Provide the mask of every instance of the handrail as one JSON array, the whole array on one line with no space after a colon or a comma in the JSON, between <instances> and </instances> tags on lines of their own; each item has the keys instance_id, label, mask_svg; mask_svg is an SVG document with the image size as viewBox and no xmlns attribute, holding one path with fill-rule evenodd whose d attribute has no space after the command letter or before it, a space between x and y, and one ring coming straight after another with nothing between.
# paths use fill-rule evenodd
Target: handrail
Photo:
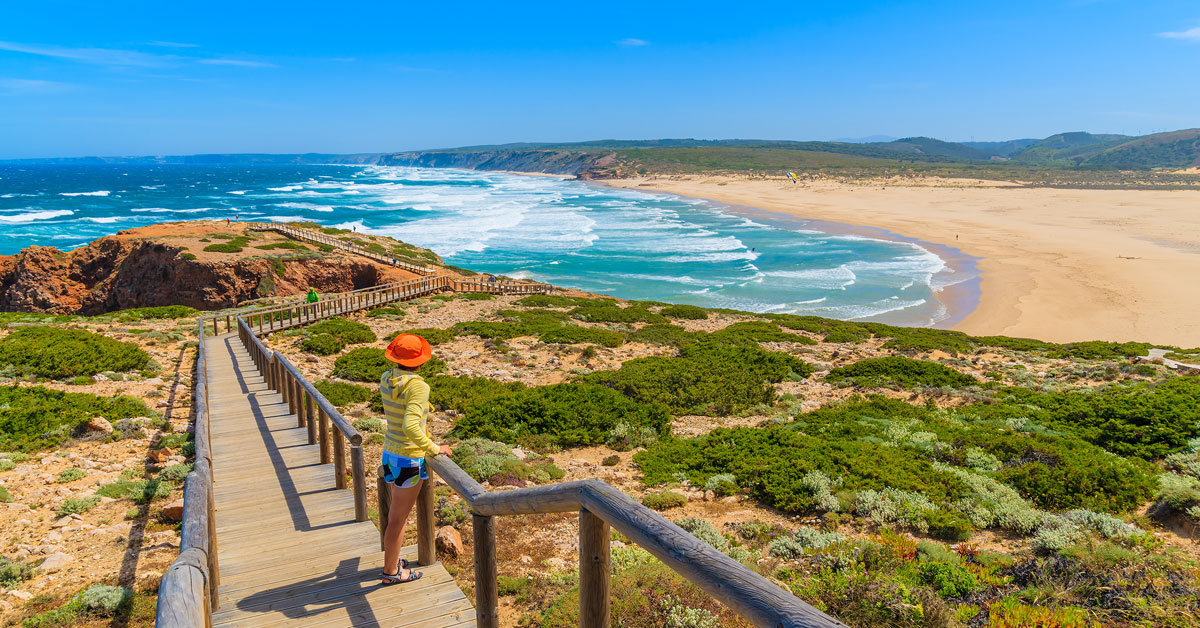
<instances>
[{"instance_id":1,"label":"handrail","mask_svg":"<svg viewBox=\"0 0 1200 628\"><path fill-rule=\"evenodd\" d=\"M211 614L218 604L217 588L219 581L214 511L213 478L211 467L211 429L208 410L207 363L204 345L204 325L202 319L198 324L198 343L194 382L194 401L195 419L193 425L195 453L195 462L185 481L180 553L164 574L159 587L156 614L156 626L166 627L185 626L211 626Z\"/></svg>"},{"instance_id":2,"label":"handrail","mask_svg":"<svg viewBox=\"0 0 1200 628\"><path fill-rule=\"evenodd\" d=\"M613 527L694 584L760 628L792 627L820 628L845 626L674 524L603 481L593 479L490 493L446 456L426 457L426 465L467 502L474 515L476 565L496 566L492 518L497 515L535 514L580 511L580 626L608 626L608 526ZM497 626L497 592L494 584L481 584L480 574L476 573L476 603L478 626ZM421 526L432 526L432 492L427 498L418 499L418 555L422 565L434 555L432 530L422 530ZM381 521L388 510L386 492L379 491ZM483 576L495 582L494 571Z\"/></svg>"},{"instance_id":3,"label":"handrail","mask_svg":"<svg viewBox=\"0 0 1200 628\"><path fill-rule=\"evenodd\" d=\"M290 237L331 246L366 257L385 264L423 275L437 275L438 269L424 265L415 264L399 260L394 256L379 253L371 250L313 230L294 226L284 223L249 223L246 229L260 231L275 231Z\"/></svg>"}]
</instances>

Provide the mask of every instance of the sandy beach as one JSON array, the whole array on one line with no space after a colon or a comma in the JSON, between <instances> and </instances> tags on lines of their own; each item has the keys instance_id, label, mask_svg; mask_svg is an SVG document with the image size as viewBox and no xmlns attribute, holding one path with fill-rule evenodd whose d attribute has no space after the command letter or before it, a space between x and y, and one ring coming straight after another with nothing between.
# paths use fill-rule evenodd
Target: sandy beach
<instances>
[{"instance_id":1,"label":"sandy beach","mask_svg":"<svg viewBox=\"0 0 1200 628\"><path fill-rule=\"evenodd\" d=\"M1108 190L1024 188L995 182L947 180L853 182L817 181L793 183L788 180L729 176L678 176L605 181L616 187L661 191L808 218L881 228L903 236L956 248L979 260L981 299L978 307L953 328L972 334L1001 334L1062 342L1088 340L1143 341L1187 347L1200 346L1200 191Z\"/></svg>"}]
</instances>

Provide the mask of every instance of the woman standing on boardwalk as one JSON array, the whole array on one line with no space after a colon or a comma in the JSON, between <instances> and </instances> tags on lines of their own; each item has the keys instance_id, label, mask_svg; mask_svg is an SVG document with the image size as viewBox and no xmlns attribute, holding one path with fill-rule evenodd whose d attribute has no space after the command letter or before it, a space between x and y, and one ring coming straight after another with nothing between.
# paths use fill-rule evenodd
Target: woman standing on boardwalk
<instances>
[{"instance_id":1,"label":"woman standing on boardwalk","mask_svg":"<svg viewBox=\"0 0 1200 628\"><path fill-rule=\"evenodd\" d=\"M400 334L386 348L385 357L398 365L382 375L380 388L387 424L382 463L385 481L391 486L391 506L384 534L384 565L381 584L386 586L414 581L422 576L421 572L409 569L407 561L400 561L400 555L406 523L420 491L422 481L428 478L425 463L425 456L450 455L452 450L446 445L437 445L430 436L427 425L429 406L429 385L415 371L431 358L431 347L425 339L413 334Z\"/></svg>"}]
</instances>

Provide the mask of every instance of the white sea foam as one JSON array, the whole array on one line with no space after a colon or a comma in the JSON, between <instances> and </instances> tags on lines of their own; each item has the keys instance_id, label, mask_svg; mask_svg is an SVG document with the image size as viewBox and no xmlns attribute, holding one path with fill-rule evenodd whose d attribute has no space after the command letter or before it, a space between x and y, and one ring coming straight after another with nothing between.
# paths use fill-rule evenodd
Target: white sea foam
<instances>
[{"instance_id":1,"label":"white sea foam","mask_svg":"<svg viewBox=\"0 0 1200 628\"><path fill-rule=\"evenodd\" d=\"M4 215L0 215L0 223L15 224L31 223L40 221L49 220L65 216L69 216L75 213L71 210L39 210L35 211L30 211L17 214Z\"/></svg>"},{"instance_id":2,"label":"white sea foam","mask_svg":"<svg viewBox=\"0 0 1200 628\"><path fill-rule=\"evenodd\" d=\"M144 213L198 213L212 211L220 211L220 208L201 208L177 209L153 207L147 208L134 208L130 210L131 212ZM232 211L227 209L226 211Z\"/></svg>"},{"instance_id":3,"label":"white sea foam","mask_svg":"<svg viewBox=\"0 0 1200 628\"><path fill-rule=\"evenodd\" d=\"M228 192L229 194L238 195L242 195L246 194L247 190L233 190Z\"/></svg>"},{"instance_id":4,"label":"white sea foam","mask_svg":"<svg viewBox=\"0 0 1200 628\"><path fill-rule=\"evenodd\" d=\"M59 193L60 196L71 197L82 196L105 197L109 196L111 192L107 190L98 190L100 191L86 192L70 192L72 193L65 192Z\"/></svg>"},{"instance_id":5,"label":"white sea foam","mask_svg":"<svg viewBox=\"0 0 1200 628\"><path fill-rule=\"evenodd\" d=\"M296 191L302 189L302 185L287 185L289 186L275 187L266 188L269 190L279 192L289 192Z\"/></svg>"},{"instance_id":6,"label":"white sea foam","mask_svg":"<svg viewBox=\"0 0 1200 628\"><path fill-rule=\"evenodd\" d=\"M119 216L109 216L107 217L83 217L83 220L94 223L101 224L112 224L123 220L123 217Z\"/></svg>"},{"instance_id":7,"label":"white sea foam","mask_svg":"<svg viewBox=\"0 0 1200 628\"><path fill-rule=\"evenodd\" d=\"M285 208L298 209L302 209L320 212L332 212L335 210L330 206L301 202L282 202L280 203L275 203L276 206Z\"/></svg>"}]
</instances>

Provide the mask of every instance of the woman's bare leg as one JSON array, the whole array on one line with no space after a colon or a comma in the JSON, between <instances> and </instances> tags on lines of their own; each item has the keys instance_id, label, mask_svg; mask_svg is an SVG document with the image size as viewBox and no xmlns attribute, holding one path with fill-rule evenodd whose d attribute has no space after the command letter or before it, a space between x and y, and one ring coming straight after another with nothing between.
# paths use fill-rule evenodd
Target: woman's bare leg
<instances>
[{"instance_id":1,"label":"woman's bare leg","mask_svg":"<svg viewBox=\"0 0 1200 628\"><path fill-rule=\"evenodd\" d=\"M408 488L401 488L389 483L391 490L391 501L389 516L384 534L384 573L389 575L400 574L399 561L405 527L409 516L416 501L421 488L422 480L418 480L415 486Z\"/></svg>"}]
</instances>

